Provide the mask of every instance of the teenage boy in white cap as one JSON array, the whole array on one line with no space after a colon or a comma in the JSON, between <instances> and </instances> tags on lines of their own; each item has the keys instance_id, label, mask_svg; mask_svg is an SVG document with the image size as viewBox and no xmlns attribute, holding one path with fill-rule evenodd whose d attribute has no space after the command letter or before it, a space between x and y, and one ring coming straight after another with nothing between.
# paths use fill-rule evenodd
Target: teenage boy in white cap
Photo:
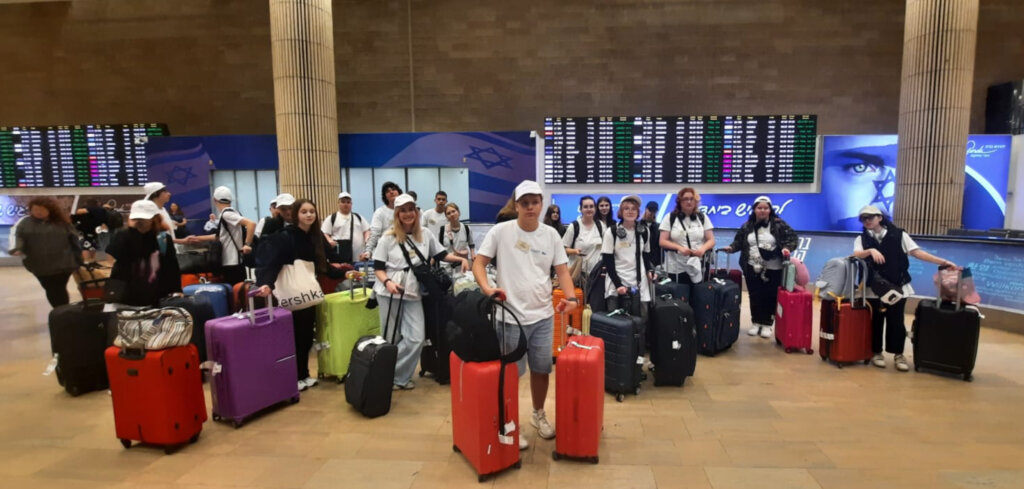
<instances>
[{"instance_id":1,"label":"teenage boy in white cap","mask_svg":"<svg viewBox=\"0 0 1024 489\"><path fill-rule=\"evenodd\" d=\"M497 293L520 320L528 341L528 356L518 362L519 374L524 375L527 361L531 372L530 381L533 410L531 423L541 438L552 439L556 431L546 418L544 407L552 364L550 350L553 339L553 314L551 295L550 269L555 268L561 290L573 290L574 286L567 267L568 259L560 236L554 228L541 225L540 216L543 211L543 197L541 188L536 182L527 180L517 186L514 193L515 207L518 213L516 220L503 222L491 228L482 242L473 265L474 275L483 293L489 296ZM488 282L486 266L497 257L497 288L492 288ZM516 344L518 331L513 323L504 327L506 344ZM558 306L559 311L571 312L577 307L576 298L563 299ZM526 449L529 443L520 435L520 449Z\"/></svg>"},{"instance_id":2,"label":"teenage boy in white cap","mask_svg":"<svg viewBox=\"0 0 1024 489\"><path fill-rule=\"evenodd\" d=\"M242 255L251 253L254 236L255 224L250 220L245 218L237 211L230 206L233 201L233 195L230 189L224 186L220 186L213 191L213 198L220 224L216 233L202 236L192 236L187 239L190 244L219 240L222 245L222 267L220 273L226 283L233 284L241 282L247 278L245 268L241 263Z\"/></svg>"},{"instance_id":3,"label":"teenage boy in white cap","mask_svg":"<svg viewBox=\"0 0 1024 489\"><path fill-rule=\"evenodd\" d=\"M264 227L268 221L278 216L279 212L277 208L276 196L270 203L269 209L270 211L270 215L260 220L256 225L254 233L257 239L261 236Z\"/></svg>"},{"instance_id":4,"label":"teenage boy in white cap","mask_svg":"<svg viewBox=\"0 0 1024 489\"><path fill-rule=\"evenodd\" d=\"M296 200L294 196L288 193L282 193L275 197L276 210L271 217L262 220L265 221L260 232L256 233L256 238L263 238L282 230L292 221L292 206Z\"/></svg>"},{"instance_id":5,"label":"teenage boy in white cap","mask_svg":"<svg viewBox=\"0 0 1024 489\"><path fill-rule=\"evenodd\" d=\"M369 222L357 213L352 213L352 197L348 192L341 192L338 196L338 211L323 221L321 230L327 239L330 246L335 248L339 255L342 262L347 263L366 260L368 255L364 250L365 243L369 240L371 227Z\"/></svg>"}]
</instances>

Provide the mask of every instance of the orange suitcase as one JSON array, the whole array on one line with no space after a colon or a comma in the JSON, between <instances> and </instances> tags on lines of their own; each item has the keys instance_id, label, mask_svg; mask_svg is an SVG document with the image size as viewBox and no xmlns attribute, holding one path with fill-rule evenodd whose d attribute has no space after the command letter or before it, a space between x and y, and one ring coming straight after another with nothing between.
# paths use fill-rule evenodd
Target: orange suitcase
<instances>
[{"instance_id":1,"label":"orange suitcase","mask_svg":"<svg viewBox=\"0 0 1024 489\"><path fill-rule=\"evenodd\" d=\"M453 440L453 450L462 453L475 469L481 482L491 475L512 467L521 468L519 444L520 431L518 393L518 371L515 363L507 364L502 373L500 361L478 362L464 362L453 352L450 357ZM500 396L503 409L499 409L499 378L504 374L504 384Z\"/></svg>"},{"instance_id":2,"label":"orange suitcase","mask_svg":"<svg viewBox=\"0 0 1024 489\"><path fill-rule=\"evenodd\" d=\"M182 288L192 285L203 283L204 281L210 283L219 283L222 279L222 277L218 277L211 273L201 273L197 274L181 274L181 284Z\"/></svg>"},{"instance_id":3,"label":"orange suitcase","mask_svg":"<svg viewBox=\"0 0 1024 489\"><path fill-rule=\"evenodd\" d=\"M582 289L576 287L575 291L578 302L578 306L576 310L568 315L568 321L564 320L562 314L555 314L554 319L552 351L552 356L557 358L562 347L565 341L566 333L566 322L574 328L578 330L582 330L582 324L583 306L584 302ZM561 300L565 297L563 291L556 287L553 291L553 304L556 310Z\"/></svg>"},{"instance_id":4,"label":"orange suitcase","mask_svg":"<svg viewBox=\"0 0 1024 489\"><path fill-rule=\"evenodd\" d=\"M605 364L603 339L591 336L572 336L560 355L556 368L556 445L552 455L554 461L563 458L574 458L586 460L594 464L598 463L598 447L602 431L605 395L604 390L604 373Z\"/></svg>"}]
</instances>

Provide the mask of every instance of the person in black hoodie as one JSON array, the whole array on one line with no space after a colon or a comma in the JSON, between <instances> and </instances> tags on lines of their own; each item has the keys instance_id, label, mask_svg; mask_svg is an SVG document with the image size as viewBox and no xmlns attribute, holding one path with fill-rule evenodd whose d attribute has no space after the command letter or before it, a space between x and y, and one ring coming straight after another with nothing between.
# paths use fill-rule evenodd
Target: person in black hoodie
<instances>
[{"instance_id":1,"label":"person in black hoodie","mask_svg":"<svg viewBox=\"0 0 1024 489\"><path fill-rule=\"evenodd\" d=\"M169 234L160 234L164 227L163 218L157 205L149 200L140 200L132 203L128 227L115 233L105 251L115 259L107 285L108 299L116 303L134 306L157 307L160 299L174 292L181 292L181 277L173 241Z\"/></svg>"},{"instance_id":2,"label":"person in black hoodie","mask_svg":"<svg viewBox=\"0 0 1024 489\"><path fill-rule=\"evenodd\" d=\"M897 288L903 297L891 304L883 304L868 286L866 290L872 310L872 342L873 352L872 365L884 369L886 365L882 352L884 336L885 350L894 355L894 364L898 371L905 372L909 370L909 366L903 354L907 335L904 320L906 297L914 293L909 272L909 256L938 265L957 268L953 262L934 256L922 250L906 232L896 226L875 205L867 205L860 210L859 217L864 231L854 240L854 256L867 262L872 275L879 275Z\"/></svg>"},{"instance_id":3,"label":"person in black hoodie","mask_svg":"<svg viewBox=\"0 0 1024 489\"><path fill-rule=\"evenodd\" d=\"M794 230L782 219L776 215L769 197L761 195L755 199L751 215L736 234L732 243L723 250L731 253L740 251L740 265L748 291L752 325L747 335L771 338L773 334L773 326L777 305L777 293L782 277L783 262L799 244L799 239Z\"/></svg>"},{"instance_id":4,"label":"person in black hoodie","mask_svg":"<svg viewBox=\"0 0 1024 489\"><path fill-rule=\"evenodd\" d=\"M290 225L264 238L260 246L261 250L260 260L265 260L264 266L257 270L256 282L259 296L266 297L271 294L271 288L276 281L283 267L292 264L297 260L305 260L313 263L316 274L340 278L343 273L340 269L340 264L331 264L328 260L330 247L326 244L326 239L320 231L321 226L315 204L307 199L300 199L293 203ZM314 338L316 311L315 306L292 311L296 351L298 387L301 391L318 384L317 380L309 372L309 354Z\"/></svg>"}]
</instances>

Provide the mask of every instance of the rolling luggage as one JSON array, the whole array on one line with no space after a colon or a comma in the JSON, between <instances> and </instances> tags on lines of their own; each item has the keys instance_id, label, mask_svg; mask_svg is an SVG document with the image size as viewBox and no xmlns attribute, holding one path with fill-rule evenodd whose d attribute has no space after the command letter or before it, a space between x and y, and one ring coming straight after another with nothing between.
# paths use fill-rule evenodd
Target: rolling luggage
<instances>
[{"instance_id":1,"label":"rolling luggage","mask_svg":"<svg viewBox=\"0 0 1024 489\"><path fill-rule=\"evenodd\" d=\"M866 299L866 290L863 284L857 285L866 276L867 270L863 261L850 258L846 275L849 286L848 290L853 290L855 295L858 288L862 291L859 303L855 297L848 299L838 296L831 300L822 300L820 310L819 353L823 361L831 361L841 368L846 364L861 362L868 364L873 355L872 348L872 310ZM858 280L858 271L862 279Z\"/></svg>"},{"instance_id":2,"label":"rolling luggage","mask_svg":"<svg viewBox=\"0 0 1024 489\"><path fill-rule=\"evenodd\" d=\"M566 332L567 327L571 327L577 330L582 330L582 316L584 300L583 288L576 288L575 292L578 308L572 313L566 315L560 314L554 314L552 353L553 358L557 358L561 349L565 343L567 337ZM554 288L552 296L553 304L556 308L565 297L564 292L559 288Z\"/></svg>"},{"instance_id":3,"label":"rolling luggage","mask_svg":"<svg viewBox=\"0 0 1024 489\"><path fill-rule=\"evenodd\" d=\"M392 306L395 299L392 295L389 299L388 320L382 327L382 336L367 335L359 338L352 350L348 371L345 381L345 397L347 402L365 416L371 418L385 415L390 411L397 358L397 345L404 301L400 296L394 323L390 326L391 332L390 342L385 339L388 335Z\"/></svg>"},{"instance_id":4,"label":"rolling luggage","mask_svg":"<svg viewBox=\"0 0 1024 489\"><path fill-rule=\"evenodd\" d=\"M808 354L813 354L812 341L813 294L799 286L795 285L795 266L791 263L786 263L783 269L783 286L779 287L777 294L777 305L775 317L775 336L777 344L781 345L788 354L801 349Z\"/></svg>"},{"instance_id":5,"label":"rolling luggage","mask_svg":"<svg viewBox=\"0 0 1024 489\"><path fill-rule=\"evenodd\" d=\"M649 334L653 335L650 358L655 367L654 374L654 386L682 386L686 377L694 375L697 355L697 339L696 325L692 308L686 303L674 297L660 296L655 298L650 322L652 326Z\"/></svg>"},{"instance_id":6,"label":"rolling luggage","mask_svg":"<svg viewBox=\"0 0 1024 489\"><path fill-rule=\"evenodd\" d=\"M233 287L229 284L213 283L201 283L184 287L183 291L186 296L203 296L208 298L213 309L214 317L218 318L230 315L232 311L231 299L233 291Z\"/></svg>"},{"instance_id":7,"label":"rolling luggage","mask_svg":"<svg viewBox=\"0 0 1024 489\"><path fill-rule=\"evenodd\" d=\"M78 267L72 275L84 300L93 299L102 299L104 294L104 289L112 268L97 262L90 262Z\"/></svg>"},{"instance_id":8,"label":"rolling luggage","mask_svg":"<svg viewBox=\"0 0 1024 489\"><path fill-rule=\"evenodd\" d=\"M715 278L726 279L736 284L742 291L743 281L743 277L741 269L731 269L731 254L727 253L721 249L717 249L714 253L715 260L713 261L717 262L717 257L719 253L726 253L726 268L718 268L714 270L713 275Z\"/></svg>"},{"instance_id":9,"label":"rolling luggage","mask_svg":"<svg viewBox=\"0 0 1024 489\"><path fill-rule=\"evenodd\" d=\"M520 438L518 373L516 363L506 363L503 369L501 360L482 362L464 362L453 352L450 356L453 446L454 452L461 452L477 472L479 481L483 482L489 476L511 467L518 469L521 465L519 443ZM503 389L499 389L499 381L503 378Z\"/></svg>"},{"instance_id":10,"label":"rolling luggage","mask_svg":"<svg viewBox=\"0 0 1024 489\"><path fill-rule=\"evenodd\" d=\"M920 301L915 311L911 335L913 350L914 370L918 371L922 368L960 375L966 381L971 381L977 355L979 341L981 316L977 309L964 306L960 297L961 285L958 278L957 288L958 294L955 302L928 299Z\"/></svg>"},{"instance_id":11,"label":"rolling luggage","mask_svg":"<svg viewBox=\"0 0 1024 489\"><path fill-rule=\"evenodd\" d=\"M317 326L314 347L317 351L319 378L335 377L339 383L344 381L345 376L348 372L353 348L362 336L380 336L380 324L378 311L365 308L371 291L364 286L351 288L347 291L339 292L326 295L323 302L317 306ZM361 279L356 281L364 283Z\"/></svg>"},{"instance_id":12,"label":"rolling luggage","mask_svg":"<svg viewBox=\"0 0 1024 489\"><path fill-rule=\"evenodd\" d=\"M431 375L435 381L442 385L449 385L450 377L448 357L451 351L446 332L446 326L453 316L455 298L450 294L445 294L441 297L427 296L423 297L422 303L425 321L425 341L421 351L419 376Z\"/></svg>"},{"instance_id":13,"label":"rolling luggage","mask_svg":"<svg viewBox=\"0 0 1024 489\"><path fill-rule=\"evenodd\" d=\"M189 342L197 347L200 362L205 362L207 358L205 331L205 325L207 321L215 318L212 305L208 297L200 295L190 296L186 296L177 293L162 299L158 302L160 307L179 307L185 309L192 316L193 320L192 335Z\"/></svg>"},{"instance_id":14,"label":"rolling luggage","mask_svg":"<svg viewBox=\"0 0 1024 489\"><path fill-rule=\"evenodd\" d=\"M620 310L607 313L592 313L590 331L592 335L602 339L605 345L605 390L615 395L617 401L622 402L626 393L639 395L643 374L642 369L644 362L643 351L645 331L646 327L640 317L632 316Z\"/></svg>"},{"instance_id":15,"label":"rolling luggage","mask_svg":"<svg viewBox=\"0 0 1024 489\"><path fill-rule=\"evenodd\" d=\"M166 453L171 453L177 446L197 441L207 416L198 351L192 344L155 351L135 350L126 350L116 347L107 348L105 355L107 368L109 373L116 434L125 448L129 448L133 440L149 444L163 445Z\"/></svg>"},{"instance_id":16,"label":"rolling luggage","mask_svg":"<svg viewBox=\"0 0 1024 489\"><path fill-rule=\"evenodd\" d=\"M51 311L48 318L52 357L47 373L55 371L58 382L70 395L75 396L89 392L108 388L108 378L104 356L105 349L112 344L116 331L116 321L112 320L115 314L103 312L104 303L95 299L59 306Z\"/></svg>"},{"instance_id":17,"label":"rolling luggage","mask_svg":"<svg viewBox=\"0 0 1024 489\"><path fill-rule=\"evenodd\" d=\"M293 325L291 312L285 309L269 307L254 311L251 303L249 311L211 320L206 323L206 337L209 360L204 364L211 370L210 383L214 420L230 420L237 429L245 419L266 408L285 401L297 403L299 399Z\"/></svg>"},{"instance_id":18,"label":"rolling luggage","mask_svg":"<svg viewBox=\"0 0 1024 489\"><path fill-rule=\"evenodd\" d=\"M222 279L212 273L181 273L181 285L183 289L188 286L204 283L215 283Z\"/></svg>"},{"instance_id":19,"label":"rolling luggage","mask_svg":"<svg viewBox=\"0 0 1024 489\"><path fill-rule=\"evenodd\" d=\"M571 336L563 348L557 365L556 390L556 446L552 454L553 459L568 458L583 459L595 464L599 461L598 451L603 425L604 403L604 371L605 367L604 342L599 338L592 336Z\"/></svg>"},{"instance_id":20,"label":"rolling luggage","mask_svg":"<svg viewBox=\"0 0 1024 489\"><path fill-rule=\"evenodd\" d=\"M721 277L717 273L706 281L691 287L691 301L698 332L697 336L699 352L710 357L728 349L735 343L739 335L741 288L730 279Z\"/></svg>"}]
</instances>

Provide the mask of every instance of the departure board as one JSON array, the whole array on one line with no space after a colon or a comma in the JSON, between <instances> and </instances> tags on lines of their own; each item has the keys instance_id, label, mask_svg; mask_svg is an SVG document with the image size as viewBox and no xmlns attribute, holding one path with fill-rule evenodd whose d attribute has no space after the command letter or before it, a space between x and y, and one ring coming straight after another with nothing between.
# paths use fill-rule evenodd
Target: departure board
<instances>
[{"instance_id":1,"label":"departure board","mask_svg":"<svg viewBox=\"0 0 1024 489\"><path fill-rule=\"evenodd\" d=\"M149 136L165 136L169 134L166 124L113 124L109 125L33 126L0 127L0 188L29 187L95 187L144 185L148 179L146 164L145 143Z\"/></svg>"},{"instance_id":2,"label":"departure board","mask_svg":"<svg viewBox=\"0 0 1024 489\"><path fill-rule=\"evenodd\" d=\"M545 182L551 184L596 183L603 184L628 183L813 183L815 178L816 115L759 115L754 116L576 117L554 117L545 119L544 136Z\"/></svg>"}]
</instances>

